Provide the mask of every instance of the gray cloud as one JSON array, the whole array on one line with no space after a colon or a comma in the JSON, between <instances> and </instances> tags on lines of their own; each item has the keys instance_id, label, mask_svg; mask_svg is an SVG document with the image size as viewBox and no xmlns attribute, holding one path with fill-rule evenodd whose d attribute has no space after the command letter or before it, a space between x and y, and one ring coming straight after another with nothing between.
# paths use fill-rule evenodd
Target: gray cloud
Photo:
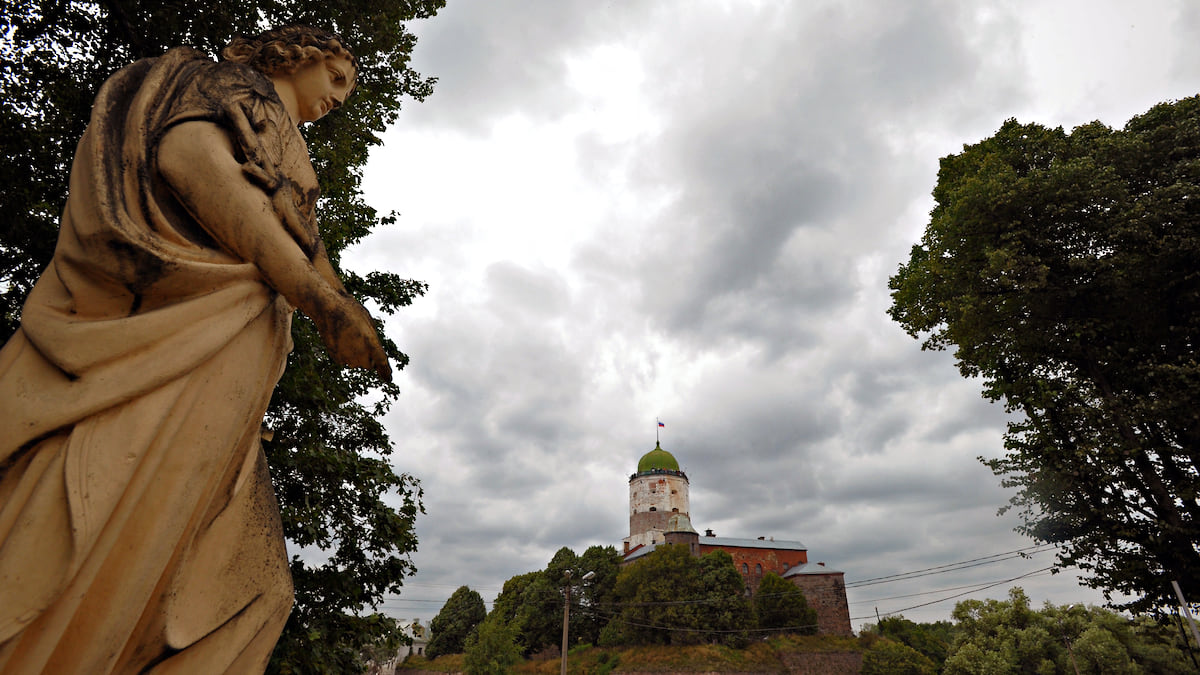
<instances>
[{"instance_id":1,"label":"gray cloud","mask_svg":"<svg viewBox=\"0 0 1200 675\"><path fill-rule=\"evenodd\" d=\"M597 3L584 0L562 0L532 6L515 0L459 1L451 3L433 20L412 26L419 40L413 63L420 72L437 77L437 106L410 105L404 123L437 126L452 125L479 133L490 120L515 112L545 119L562 115L571 103L563 96L563 80L566 73L565 53L572 48L585 45L628 24L640 23L641 3Z\"/></svg>"},{"instance_id":2,"label":"gray cloud","mask_svg":"<svg viewBox=\"0 0 1200 675\"><path fill-rule=\"evenodd\" d=\"M435 19L419 25L418 68L441 79L429 101L406 108L396 133L424 141L396 151L405 161L439 168L426 183L419 167L401 187L414 203L428 190L445 190L441 203L428 205L362 254L378 268L398 256L432 283L431 295L393 320L397 340L414 361L399 377L405 394L385 421L397 445L396 466L423 479L427 512L419 521L418 577L388 611L430 617L439 609L414 602L469 584L491 600L505 579L543 566L560 546L618 545L628 531L627 481L640 455L654 447L655 415L667 423L660 438L691 476L693 523L724 536L794 538L853 581L1029 546L1013 514L995 516L1010 495L975 457L1000 455L1005 412L979 398L980 384L961 379L949 353L926 353L886 317L886 282L924 224L939 157L993 133L1006 117L1054 107L1028 56L1039 5L843 2L762 4L587 2L516 3L456 1ZM484 185L455 180L506 138L505 123L519 126L526 142L552 145L568 157L561 170L577 172L561 223L529 224L530 208L559 197L521 156L511 156L511 193L498 198ZM610 47L633 53L640 71L620 95L637 97L637 113L610 119L600 102L571 88L571 64ZM1022 574L1048 562L1016 561L851 593L851 603ZM1035 577L1024 581L1033 598L1097 600L1067 579ZM1200 63L1199 46L1177 27L1178 64ZM1048 32L1068 44L1099 48L1088 36L1054 23ZM918 620L945 618L953 602L917 612ZM930 599L877 602L883 612ZM525 250L563 235L568 245ZM486 214L461 208L483 198ZM870 614L874 607L854 605L851 615ZM428 156L407 156L419 144Z\"/></svg>"}]
</instances>

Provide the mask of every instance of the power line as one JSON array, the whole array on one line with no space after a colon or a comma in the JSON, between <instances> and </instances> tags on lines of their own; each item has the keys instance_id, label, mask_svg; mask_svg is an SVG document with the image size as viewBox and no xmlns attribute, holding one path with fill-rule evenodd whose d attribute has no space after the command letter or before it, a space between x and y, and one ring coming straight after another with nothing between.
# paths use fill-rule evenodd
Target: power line
<instances>
[{"instance_id":1,"label":"power line","mask_svg":"<svg viewBox=\"0 0 1200 675\"><path fill-rule=\"evenodd\" d=\"M939 593L958 590L974 588L987 587L995 581L986 581L973 584L944 588L921 592L887 597L849 602L850 605L861 604L865 604L890 600L917 597Z\"/></svg>"},{"instance_id":2,"label":"power line","mask_svg":"<svg viewBox=\"0 0 1200 675\"><path fill-rule=\"evenodd\" d=\"M996 582L983 587L931 601L884 613L884 616L891 616L902 612L943 602L1007 583L1028 577L1047 572L1053 569L1052 567L1047 567L1014 577ZM867 619L871 618L875 615L866 615L868 616L852 617L851 621Z\"/></svg>"},{"instance_id":3,"label":"power line","mask_svg":"<svg viewBox=\"0 0 1200 675\"><path fill-rule=\"evenodd\" d=\"M1004 561L1020 557L1025 558L1055 547L1051 545L1038 545L1001 553L912 571L845 583L847 588L856 588L941 574Z\"/></svg>"},{"instance_id":4,"label":"power line","mask_svg":"<svg viewBox=\"0 0 1200 675\"><path fill-rule=\"evenodd\" d=\"M768 628L709 629L701 628L677 627L637 622L623 618L618 614L601 612L591 608L581 607L579 611L606 620L636 627L675 632L693 632L723 634L785 632L818 627L817 623L813 624Z\"/></svg>"},{"instance_id":5,"label":"power line","mask_svg":"<svg viewBox=\"0 0 1200 675\"><path fill-rule=\"evenodd\" d=\"M849 582L845 584L846 589L858 588L948 573L1018 558L1025 558L1055 548L1051 544L1039 544L1005 552L899 573ZM632 603L603 603L604 606L620 607L635 606L709 604L722 601L701 599L699 600L667 601ZM444 604L449 598L443 600L429 599L413 599L396 596L382 600L380 604L386 606L392 603L407 603ZM874 601L920 596L938 592L968 588L975 588L975 586L960 586L945 589L864 601L858 601L848 604L861 604ZM985 585L960 595L964 595L1038 573L1031 573ZM407 585L411 587L435 587L456 588L461 587L450 584L436 584L422 583ZM943 601L939 600L895 611L904 611ZM869 616L851 620L873 618ZM956 595L945 599L950 599L960 596ZM402 609L393 605L392 609ZM485 601L489 605L494 603Z\"/></svg>"}]
</instances>

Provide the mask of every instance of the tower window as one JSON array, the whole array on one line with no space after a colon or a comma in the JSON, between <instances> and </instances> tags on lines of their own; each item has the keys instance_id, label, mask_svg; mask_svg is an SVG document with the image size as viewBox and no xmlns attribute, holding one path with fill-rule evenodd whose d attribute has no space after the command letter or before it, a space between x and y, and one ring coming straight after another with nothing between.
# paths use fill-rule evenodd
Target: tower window
<instances>
[{"instance_id":1,"label":"tower window","mask_svg":"<svg viewBox=\"0 0 1200 675\"><path fill-rule=\"evenodd\" d=\"M649 509L649 511L654 512L657 510L656 507L652 506Z\"/></svg>"}]
</instances>

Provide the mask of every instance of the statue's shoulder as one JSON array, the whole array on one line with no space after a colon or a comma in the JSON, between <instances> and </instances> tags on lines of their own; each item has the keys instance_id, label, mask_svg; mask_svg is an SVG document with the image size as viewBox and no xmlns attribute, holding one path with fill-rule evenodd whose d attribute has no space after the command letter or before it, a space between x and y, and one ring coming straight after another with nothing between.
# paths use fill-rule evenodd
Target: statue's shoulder
<instances>
[{"instance_id":1,"label":"statue's shoulder","mask_svg":"<svg viewBox=\"0 0 1200 675\"><path fill-rule=\"evenodd\" d=\"M269 78L251 67L226 61L214 61L201 51L188 47L175 47L153 61L152 72L157 71L159 81L171 82L172 97L170 123L176 123L185 119L204 119L225 125L231 124L230 115L247 118L255 129L260 129L287 119L287 114Z\"/></svg>"}]
</instances>

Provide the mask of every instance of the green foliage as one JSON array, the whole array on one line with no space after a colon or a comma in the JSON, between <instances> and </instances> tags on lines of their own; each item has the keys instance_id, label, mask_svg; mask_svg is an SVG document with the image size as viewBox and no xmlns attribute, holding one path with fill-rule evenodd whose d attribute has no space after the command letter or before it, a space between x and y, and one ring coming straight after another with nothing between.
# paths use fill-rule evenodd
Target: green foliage
<instances>
[{"instance_id":1,"label":"green foliage","mask_svg":"<svg viewBox=\"0 0 1200 675\"><path fill-rule=\"evenodd\" d=\"M430 625L431 637L425 652L430 660L442 655L462 653L468 637L485 618L487 613L482 597L475 591L466 586L460 586L450 597L439 613L435 616Z\"/></svg>"},{"instance_id":2,"label":"green foliage","mask_svg":"<svg viewBox=\"0 0 1200 675\"><path fill-rule=\"evenodd\" d=\"M942 671L948 675L976 675L996 673L1029 673L1071 675L1077 666L1079 673L1151 673L1163 675L1193 671L1192 665L1185 655L1184 646L1168 626L1160 625L1145 617L1132 620L1105 609L1047 605L1040 610L1031 610L1028 599L1020 588L1013 588L1008 601L970 600L958 603L953 613L956 624L955 643Z\"/></svg>"},{"instance_id":3,"label":"green foliage","mask_svg":"<svg viewBox=\"0 0 1200 675\"><path fill-rule=\"evenodd\" d=\"M526 655L560 644L563 607L562 581L552 582L544 571L533 573L528 582L521 590L512 622L519 632L519 641Z\"/></svg>"},{"instance_id":4,"label":"green foliage","mask_svg":"<svg viewBox=\"0 0 1200 675\"><path fill-rule=\"evenodd\" d=\"M500 616L507 622L511 623L515 621L522 602L524 593L531 583L540 576L540 572L535 571L509 578L503 585L501 592L496 598L493 604L492 614L496 614Z\"/></svg>"},{"instance_id":5,"label":"green foliage","mask_svg":"<svg viewBox=\"0 0 1200 675\"><path fill-rule=\"evenodd\" d=\"M356 91L345 108L304 131L323 187L317 213L326 245L335 265L341 252L393 217L381 217L363 201L359 185L369 148L380 143L380 133L396 119L403 97L420 100L431 93L433 83L407 66L416 39L403 22L433 16L445 1L281 0L188 0L166 3L149 0L14 0L0 7L0 156L0 209L6 220L0 231L0 341L6 341L18 325L21 303L53 253L60 212L65 202L70 162L100 85L119 68L177 45L192 45L214 55L234 34L297 21L340 31L364 65ZM386 460L392 445L378 420L399 391L363 371L344 371L328 359L310 321L298 314L293 329L295 348L266 417L275 439L265 444L287 536L294 545L323 551L321 563L309 556L292 559L297 603L274 655L270 671L281 673L348 671L359 668L362 649L394 631L394 622L370 611L385 593L397 593L404 577L414 571L408 556L418 544L411 525L421 508L419 483L411 476L395 474ZM352 293L389 314L425 293L425 284L382 272L343 274ZM408 358L385 338L385 348L396 366L403 367Z\"/></svg>"},{"instance_id":6,"label":"green foliage","mask_svg":"<svg viewBox=\"0 0 1200 675\"><path fill-rule=\"evenodd\" d=\"M864 654L862 675L933 675L939 671L935 663L916 650L902 643L884 639L875 642Z\"/></svg>"},{"instance_id":7,"label":"green foliage","mask_svg":"<svg viewBox=\"0 0 1200 675\"><path fill-rule=\"evenodd\" d=\"M716 551L699 558L693 557L686 545L660 545L656 550L621 570L617 578L615 595L621 609L602 636L601 643L610 645L699 644L705 643L738 646L746 644L749 629L753 628L753 610L744 595L744 583L727 551Z\"/></svg>"},{"instance_id":8,"label":"green foliage","mask_svg":"<svg viewBox=\"0 0 1200 675\"><path fill-rule=\"evenodd\" d=\"M573 644L586 643L599 644L600 634L611 618L611 608L616 599L615 588L622 556L615 547L592 545L578 558L578 565L573 577L579 579L578 591L572 594L571 639ZM595 575L586 581L581 578L590 572Z\"/></svg>"},{"instance_id":9,"label":"green foliage","mask_svg":"<svg viewBox=\"0 0 1200 675\"><path fill-rule=\"evenodd\" d=\"M879 634L891 640L902 643L912 648L926 657L939 667L945 662L951 644L954 638L955 625L946 621L940 621L933 623L917 623L899 616L883 618L876 628Z\"/></svg>"},{"instance_id":10,"label":"green foliage","mask_svg":"<svg viewBox=\"0 0 1200 675\"><path fill-rule=\"evenodd\" d=\"M492 613L500 616L518 632L518 641L527 655L560 645L563 613L563 589L570 571L571 597L572 603L569 639L573 645L598 642L601 632L608 620L608 607L612 601L621 556L614 547L591 546L580 557L567 547L559 548L545 569L513 577L506 581L493 606ZM582 579L589 572L594 574L591 579Z\"/></svg>"},{"instance_id":11,"label":"green foliage","mask_svg":"<svg viewBox=\"0 0 1200 675\"><path fill-rule=\"evenodd\" d=\"M467 638L464 645L464 672L468 675L502 675L511 671L511 667L521 660L521 649L517 642L517 632L499 615L494 612L484 619Z\"/></svg>"},{"instance_id":12,"label":"green foliage","mask_svg":"<svg viewBox=\"0 0 1200 675\"><path fill-rule=\"evenodd\" d=\"M753 598L753 607L758 627L762 629L785 629L789 632L812 635L817 632L817 614L815 609L810 608L802 591L795 585L770 571L762 580Z\"/></svg>"},{"instance_id":13,"label":"green foliage","mask_svg":"<svg viewBox=\"0 0 1200 675\"><path fill-rule=\"evenodd\" d=\"M1011 672L1056 673L1054 664L1065 652L1065 645L1057 635L1052 635L1050 621L1030 608L1028 598L1020 588L1012 588L1009 601L987 600L969 600L958 603L952 615L958 624L957 648L946 661L945 673L967 673L986 672L1002 663ZM968 645L972 646L966 653L961 650ZM979 659L976 651L984 655Z\"/></svg>"},{"instance_id":14,"label":"green foliage","mask_svg":"<svg viewBox=\"0 0 1200 675\"><path fill-rule=\"evenodd\" d=\"M1008 120L995 135L942 160L931 218L921 241L891 280L891 316L928 349L953 348L962 375L984 379L984 395L1017 414L1005 437L1006 456L985 461L1007 486L1020 488L1008 508L1019 508L1025 524L1019 529L1037 540L1059 544L1058 564L1085 569L1090 586L1134 596L1124 607L1139 612L1172 604L1169 581L1178 580L1188 597L1200 597L1200 558L1192 543L1200 539L1200 365L1195 355L1200 332L1200 153L1200 97L1156 106L1116 132L1097 122L1066 132Z\"/></svg>"},{"instance_id":15,"label":"green foliage","mask_svg":"<svg viewBox=\"0 0 1200 675\"><path fill-rule=\"evenodd\" d=\"M1033 611L1021 589L1014 589L1007 601L965 601L955 608L956 623L944 622L921 624L883 620L884 629L940 640L951 638L955 645L944 669L914 648L869 629L859 637L783 634L736 649L721 645L576 646L569 651L567 672L580 675L611 672L619 666L643 672L822 672L838 663L848 666L856 655L862 655L862 673L947 673L987 675L1075 675L1067 645L1071 645L1080 674L1135 673L1146 675L1173 675L1195 671L1174 628L1143 617L1131 620L1106 609L1048 605ZM461 656L444 656L432 661L414 657L403 664L402 669L445 672L472 672ZM548 674L559 673L558 658L514 662L506 672ZM503 623L495 612L487 620Z\"/></svg>"}]
</instances>

